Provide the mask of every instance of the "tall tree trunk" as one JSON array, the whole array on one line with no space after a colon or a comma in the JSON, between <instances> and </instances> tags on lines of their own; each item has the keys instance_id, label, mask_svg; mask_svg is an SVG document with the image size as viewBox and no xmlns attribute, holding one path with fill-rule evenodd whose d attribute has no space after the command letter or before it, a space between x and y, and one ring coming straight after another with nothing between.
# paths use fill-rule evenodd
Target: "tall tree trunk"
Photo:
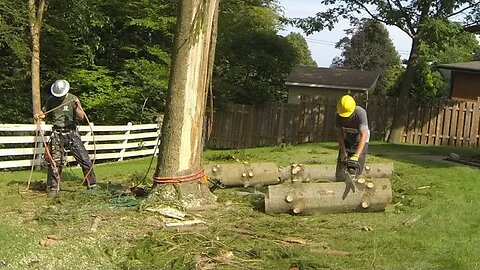
<instances>
[{"instance_id":1,"label":"tall tree trunk","mask_svg":"<svg viewBox=\"0 0 480 270\"><path fill-rule=\"evenodd\" d=\"M400 85L400 90L396 106L390 134L388 138L388 142L395 143L400 143L402 139L405 128L407 112L408 99L410 95L410 91L412 87L414 80L416 67L418 62L419 52L419 48L420 42L418 36L414 36L412 43L411 50L407 64L406 70L404 76Z\"/></svg>"},{"instance_id":2,"label":"tall tree trunk","mask_svg":"<svg viewBox=\"0 0 480 270\"><path fill-rule=\"evenodd\" d=\"M202 165L203 147L202 134L204 119L207 93L209 85L214 52L219 0L183 0L178 21L176 41L170 78L167 100L167 107L162 129L162 137L155 177L156 188L151 197L160 197L160 201L171 200L179 201L187 208L196 208L215 200L215 196L210 192L202 174Z\"/></svg>"},{"instance_id":3,"label":"tall tree trunk","mask_svg":"<svg viewBox=\"0 0 480 270\"><path fill-rule=\"evenodd\" d=\"M45 11L45 0L40 0L37 7L36 0L29 0L28 4L29 12L29 20L31 40L31 48L32 52L31 61L31 73L32 95L32 105L33 113L37 114L41 112L40 85L40 37L44 11Z\"/></svg>"}]
</instances>

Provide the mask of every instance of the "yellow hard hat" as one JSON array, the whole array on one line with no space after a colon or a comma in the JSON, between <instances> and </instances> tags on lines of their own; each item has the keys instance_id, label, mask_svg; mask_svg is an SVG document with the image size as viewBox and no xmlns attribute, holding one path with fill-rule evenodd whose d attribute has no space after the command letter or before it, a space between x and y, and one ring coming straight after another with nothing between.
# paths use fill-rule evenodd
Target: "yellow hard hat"
<instances>
[{"instance_id":1,"label":"yellow hard hat","mask_svg":"<svg viewBox=\"0 0 480 270\"><path fill-rule=\"evenodd\" d=\"M356 107L356 103L352 96L348 95L345 95L341 97L337 104L337 114L342 117L350 117L354 111Z\"/></svg>"}]
</instances>

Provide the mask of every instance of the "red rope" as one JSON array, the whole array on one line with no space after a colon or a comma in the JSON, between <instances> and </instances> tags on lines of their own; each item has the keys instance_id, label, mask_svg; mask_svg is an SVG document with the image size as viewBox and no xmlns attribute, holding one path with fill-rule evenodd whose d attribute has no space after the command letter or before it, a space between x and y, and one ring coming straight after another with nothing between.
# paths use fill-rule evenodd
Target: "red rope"
<instances>
[{"instance_id":1,"label":"red rope","mask_svg":"<svg viewBox=\"0 0 480 270\"><path fill-rule=\"evenodd\" d=\"M203 170L200 171L194 174L184 176L172 177L153 177L153 180L154 184L161 184L180 183L194 181L205 177L205 174Z\"/></svg>"}]
</instances>

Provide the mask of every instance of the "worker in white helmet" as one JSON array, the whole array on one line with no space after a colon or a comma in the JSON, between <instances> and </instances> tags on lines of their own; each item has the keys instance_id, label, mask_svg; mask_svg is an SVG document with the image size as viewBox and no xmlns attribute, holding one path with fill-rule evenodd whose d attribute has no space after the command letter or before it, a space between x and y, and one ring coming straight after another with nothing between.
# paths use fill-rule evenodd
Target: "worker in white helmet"
<instances>
[{"instance_id":1,"label":"worker in white helmet","mask_svg":"<svg viewBox=\"0 0 480 270\"><path fill-rule=\"evenodd\" d=\"M99 188L96 184L96 178L93 169L93 164L82 142L77 129L77 121L85 119L85 114L77 97L69 92L70 86L69 82L65 80L56 80L51 87L51 95L42 108L42 113L34 116L37 119L44 119L47 115L52 124L52 132L48 146L50 150L46 153L45 158L50 164L47 176L47 192L49 197L56 197L58 196L64 153L64 149L70 150L72 155L81 167L83 171L85 183L89 189Z\"/></svg>"}]
</instances>

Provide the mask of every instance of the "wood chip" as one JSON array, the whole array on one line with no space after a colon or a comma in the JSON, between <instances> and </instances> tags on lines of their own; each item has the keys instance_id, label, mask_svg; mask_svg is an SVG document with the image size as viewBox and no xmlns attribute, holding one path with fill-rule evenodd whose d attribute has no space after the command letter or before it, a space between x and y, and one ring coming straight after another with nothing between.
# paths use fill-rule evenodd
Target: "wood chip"
<instances>
[{"instance_id":1,"label":"wood chip","mask_svg":"<svg viewBox=\"0 0 480 270\"><path fill-rule=\"evenodd\" d=\"M101 217L98 216L97 215L92 223L91 230L90 228L91 232L96 232L98 228L99 222L101 221Z\"/></svg>"},{"instance_id":2,"label":"wood chip","mask_svg":"<svg viewBox=\"0 0 480 270\"><path fill-rule=\"evenodd\" d=\"M172 227L189 226L199 224L207 224L204 221L200 220L190 220L188 221L177 222L167 223L164 225L167 227Z\"/></svg>"}]
</instances>

